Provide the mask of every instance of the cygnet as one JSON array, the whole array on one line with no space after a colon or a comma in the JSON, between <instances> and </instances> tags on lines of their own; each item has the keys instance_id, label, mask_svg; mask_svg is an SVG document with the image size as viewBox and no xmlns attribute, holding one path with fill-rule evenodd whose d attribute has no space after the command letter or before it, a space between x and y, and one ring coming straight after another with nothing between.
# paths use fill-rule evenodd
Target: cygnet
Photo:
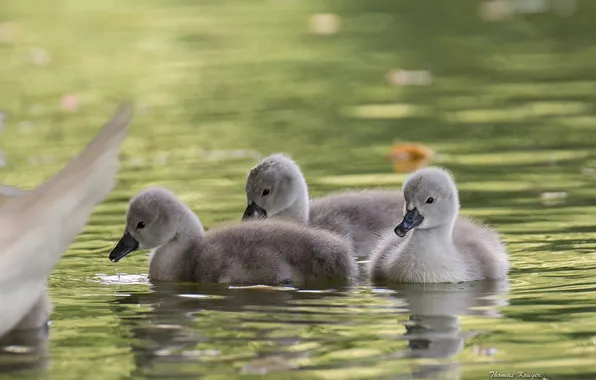
<instances>
[{"instance_id":1,"label":"cygnet","mask_svg":"<svg viewBox=\"0 0 596 380\"><path fill-rule=\"evenodd\" d=\"M488 279L498 279L506 276L509 269L509 261L506 249L498 234L491 229L458 216L460 206L457 188L451 174L442 168L430 167L419 170L408 177L403 185L406 204L405 214L393 232L388 232L371 254L370 275L373 280L383 280L410 283L454 283Z\"/></svg>"},{"instance_id":2,"label":"cygnet","mask_svg":"<svg viewBox=\"0 0 596 380\"><path fill-rule=\"evenodd\" d=\"M351 280L357 275L358 269L352 253L352 247L339 236L320 230L288 222L278 221L263 222L255 221L226 226L205 231L198 217L170 191L164 188L154 187L142 191L131 200L126 217L126 226L123 236L108 256L112 262L117 262L129 253L139 249L151 249L149 275L151 280L273 285L291 282L296 283L336 279Z\"/></svg>"},{"instance_id":3,"label":"cygnet","mask_svg":"<svg viewBox=\"0 0 596 380\"><path fill-rule=\"evenodd\" d=\"M273 154L263 159L249 171L245 186L247 205L242 220L248 220L270 218L291 221L327 230L346 237L352 245L357 256L368 256L383 232L395 226L395 221L403 215L404 200L402 191L380 190L371 190L338 192L310 201L308 187L303 174L298 165L286 154Z\"/></svg>"}]
</instances>

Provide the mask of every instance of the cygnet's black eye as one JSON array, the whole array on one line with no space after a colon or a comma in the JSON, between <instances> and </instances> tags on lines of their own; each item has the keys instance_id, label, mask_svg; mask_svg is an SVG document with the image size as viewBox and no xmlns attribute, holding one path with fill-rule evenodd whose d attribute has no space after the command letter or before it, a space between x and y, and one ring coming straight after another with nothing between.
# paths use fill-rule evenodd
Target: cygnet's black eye
<instances>
[{"instance_id":1,"label":"cygnet's black eye","mask_svg":"<svg viewBox=\"0 0 596 380\"><path fill-rule=\"evenodd\" d=\"M269 188L265 188L262 192L262 196L266 196L270 194L270 190Z\"/></svg>"},{"instance_id":2,"label":"cygnet's black eye","mask_svg":"<svg viewBox=\"0 0 596 380\"><path fill-rule=\"evenodd\" d=\"M145 227L145 223L141 221L137 223L136 228L137 229L143 229Z\"/></svg>"},{"instance_id":3,"label":"cygnet's black eye","mask_svg":"<svg viewBox=\"0 0 596 380\"><path fill-rule=\"evenodd\" d=\"M433 197L429 197L426 201L427 204L432 204L434 202L434 198Z\"/></svg>"}]
</instances>

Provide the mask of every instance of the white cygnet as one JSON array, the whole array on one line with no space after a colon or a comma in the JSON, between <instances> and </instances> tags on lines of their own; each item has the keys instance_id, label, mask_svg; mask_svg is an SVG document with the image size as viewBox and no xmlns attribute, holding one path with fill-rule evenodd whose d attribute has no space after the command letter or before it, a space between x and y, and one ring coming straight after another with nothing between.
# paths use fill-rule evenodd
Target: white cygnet
<instances>
[{"instance_id":1,"label":"white cygnet","mask_svg":"<svg viewBox=\"0 0 596 380\"><path fill-rule=\"evenodd\" d=\"M150 188L142 191L131 200L126 217L126 228L123 236L108 256L112 262L116 262L131 252L140 249L152 249L149 271L150 280L274 285L278 284L340 279L351 280L357 275L358 269L352 253L352 247L340 237L324 231L288 222L265 222L255 221L220 227L206 232L197 216L169 190L162 188Z\"/></svg>"},{"instance_id":2,"label":"white cygnet","mask_svg":"<svg viewBox=\"0 0 596 380\"><path fill-rule=\"evenodd\" d=\"M245 188L247 200L247 207L242 218L244 220L271 218L291 221L327 230L338 234L347 238L353 246L356 256L367 256L375 246L381 234L388 229L395 227L395 221L403 215L404 200L402 191L378 190L354 191L333 193L317 199L310 200L306 181L298 165L289 156L282 154L273 154L261 160L248 174Z\"/></svg>"},{"instance_id":3,"label":"white cygnet","mask_svg":"<svg viewBox=\"0 0 596 380\"><path fill-rule=\"evenodd\" d=\"M509 269L508 254L498 234L493 230L458 216L460 206L457 188L451 175L441 168L432 167L419 170L408 177L404 183L403 187L406 204L405 214L401 222L381 240L371 256L370 275L373 280L413 283L454 283L488 279L498 279L506 276Z\"/></svg>"}]
</instances>

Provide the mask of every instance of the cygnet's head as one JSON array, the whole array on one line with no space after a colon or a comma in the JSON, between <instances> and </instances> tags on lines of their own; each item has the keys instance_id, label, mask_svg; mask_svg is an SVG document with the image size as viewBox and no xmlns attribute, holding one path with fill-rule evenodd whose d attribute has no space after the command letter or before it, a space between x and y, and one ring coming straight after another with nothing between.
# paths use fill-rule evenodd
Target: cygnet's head
<instances>
[{"instance_id":1,"label":"cygnet's head","mask_svg":"<svg viewBox=\"0 0 596 380\"><path fill-rule=\"evenodd\" d=\"M429 167L417 171L408 177L404 183L403 188L406 203L404 218L395 229L395 233L401 237L405 236L407 232L415 228L422 229L429 229L453 223L457 215L459 208L459 201L457 188L450 173L443 169L435 167Z\"/></svg>"},{"instance_id":2,"label":"cygnet's head","mask_svg":"<svg viewBox=\"0 0 596 380\"><path fill-rule=\"evenodd\" d=\"M273 154L263 159L255 166L250 171L247 177L245 188L247 199L247 207L241 220L260 219L273 216L291 207L300 199L308 198L307 188L305 180L299 167L291 158L283 154Z\"/></svg>"},{"instance_id":3,"label":"cygnet's head","mask_svg":"<svg viewBox=\"0 0 596 380\"><path fill-rule=\"evenodd\" d=\"M123 236L108 256L112 262L117 262L130 253L139 249L152 249L160 246L170 241L186 228L199 228L201 235L203 230L197 217L170 191L164 188L155 187L141 191L130 201L126 216L126 225Z\"/></svg>"}]
</instances>

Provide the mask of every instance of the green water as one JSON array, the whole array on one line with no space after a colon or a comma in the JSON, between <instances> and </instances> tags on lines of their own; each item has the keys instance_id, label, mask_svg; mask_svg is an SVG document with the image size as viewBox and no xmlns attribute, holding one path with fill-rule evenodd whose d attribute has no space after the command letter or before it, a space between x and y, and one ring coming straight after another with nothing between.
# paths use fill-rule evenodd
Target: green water
<instances>
[{"instance_id":1,"label":"green water","mask_svg":"<svg viewBox=\"0 0 596 380\"><path fill-rule=\"evenodd\" d=\"M0 3L0 111L5 115L0 144L6 166L0 168L0 182L31 189L63 166L95 133L121 99L134 99L137 111L131 133L124 145L117 189L95 211L88 226L68 250L48 282L55 306L47 349L42 356L5 348L0 356L1 378L103 379L184 378L225 379L265 372L270 379L481 379L490 378L489 372L546 374L552 379L596 379L596 218L596 153L596 65L596 4L593 0L532 2L554 8L488 23L479 16L480 1L355 0L234 0L174 1L8 0ZM107 252L120 237L127 199L140 189L152 185L168 186L195 210L207 227L240 218L245 206L243 187L246 172L261 156L280 151L289 152L303 167L313 196L344 188L400 187L405 175L394 173L385 156L393 142L420 141L438 152L435 162L452 170L460 187L463 212L496 226L508 244L513 268L508 283L373 288L364 278L359 285L342 289L268 291L211 287L153 286L146 281L147 255L132 255L115 266L108 261ZM388 72L399 69L431 72L431 85L393 86L388 83ZM328 35L309 32L309 18L316 13L333 13L340 18L339 31ZM80 103L75 112L60 109L60 97L73 93ZM560 15L568 4L577 6L570 16ZM566 197L549 199L548 193L562 193Z\"/></svg>"}]
</instances>

